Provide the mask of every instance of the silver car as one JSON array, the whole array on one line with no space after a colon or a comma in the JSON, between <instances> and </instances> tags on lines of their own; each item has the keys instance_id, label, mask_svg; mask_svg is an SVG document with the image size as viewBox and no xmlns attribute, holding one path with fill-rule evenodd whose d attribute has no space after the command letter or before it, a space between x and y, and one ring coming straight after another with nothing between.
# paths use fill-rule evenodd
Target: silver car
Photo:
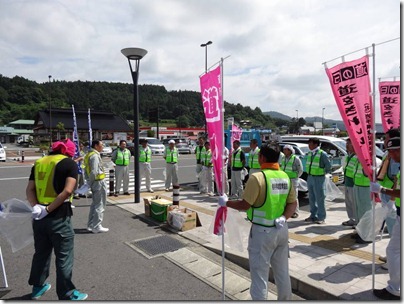
<instances>
[{"instance_id":1,"label":"silver car","mask_svg":"<svg viewBox=\"0 0 404 304\"><path fill-rule=\"evenodd\" d=\"M0 143L0 161L5 162L6 162L6 153L5 148L7 148Z\"/></svg>"}]
</instances>

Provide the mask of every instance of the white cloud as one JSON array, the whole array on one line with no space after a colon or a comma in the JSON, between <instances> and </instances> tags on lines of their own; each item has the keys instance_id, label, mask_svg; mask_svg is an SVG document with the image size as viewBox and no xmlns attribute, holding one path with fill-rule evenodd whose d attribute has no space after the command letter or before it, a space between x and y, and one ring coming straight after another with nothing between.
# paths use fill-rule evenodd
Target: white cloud
<instances>
[{"instance_id":1,"label":"white cloud","mask_svg":"<svg viewBox=\"0 0 404 304\"><path fill-rule=\"evenodd\" d=\"M400 76L400 42L396 40L385 44L380 43L400 36L400 2L396 0L342 0L338 1L324 0L220 0L86 0L0 0L0 74L9 77L17 75L40 82L46 82L50 74L55 79L70 81L80 80L122 82L130 83L131 79L126 60L120 52L121 48L133 46L145 48L149 51L141 63L140 83L164 85L168 90L199 90L199 76L205 69L205 49L199 45L210 40L214 43L208 47L208 67L229 55L224 64L224 98L229 102L258 107L264 111L275 110L294 117L298 109L300 117L321 115L321 108L326 107L325 118L340 119L322 63L376 43L376 77ZM346 61L365 55L365 50L346 56ZM330 66L340 63L339 59L329 63Z\"/></svg>"}]
</instances>

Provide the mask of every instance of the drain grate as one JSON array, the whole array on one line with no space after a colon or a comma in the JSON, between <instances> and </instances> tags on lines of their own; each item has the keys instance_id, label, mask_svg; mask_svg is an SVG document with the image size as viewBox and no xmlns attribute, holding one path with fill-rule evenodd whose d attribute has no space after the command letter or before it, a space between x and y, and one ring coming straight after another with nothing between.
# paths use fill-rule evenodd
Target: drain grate
<instances>
[{"instance_id":1,"label":"drain grate","mask_svg":"<svg viewBox=\"0 0 404 304\"><path fill-rule=\"evenodd\" d=\"M159 235L143 239L131 241L126 243L131 247L139 252L148 258L151 258L163 255L163 254L177 250L182 248L187 245L175 238L171 237L168 235Z\"/></svg>"}]
</instances>

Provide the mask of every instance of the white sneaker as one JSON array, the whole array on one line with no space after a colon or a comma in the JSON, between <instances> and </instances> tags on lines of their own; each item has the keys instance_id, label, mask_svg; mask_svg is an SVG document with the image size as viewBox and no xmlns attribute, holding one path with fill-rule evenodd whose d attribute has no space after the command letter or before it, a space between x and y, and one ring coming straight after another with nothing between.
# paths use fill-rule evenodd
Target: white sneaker
<instances>
[{"instance_id":1,"label":"white sneaker","mask_svg":"<svg viewBox=\"0 0 404 304\"><path fill-rule=\"evenodd\" d=\"M147 192L154 193L154 190L150 189L147 190L149 191Z\"/></svg>"},{"instance_id":2,"label":"white sneaker","mask_svg":"<svg viewBox=\"0 0 404 304\"><path fill-rule=\"evenodd\" d=\"M90 231L91 233L92 229L91 227L87 227L87 229L86 227L87 231Z\"/></svg>"},{"instance_id":3,"label":"white sneaker","mask_svg":"<svg viewBox=\"0 0 404 304\"><path fill-rule=\"evenodd\" d=\"M98 228L94 228L92 229L92 233L99 233L108 232L109 230L109 228L101 227L103 226L99 225Z\"/></svg>"}]
</instances>

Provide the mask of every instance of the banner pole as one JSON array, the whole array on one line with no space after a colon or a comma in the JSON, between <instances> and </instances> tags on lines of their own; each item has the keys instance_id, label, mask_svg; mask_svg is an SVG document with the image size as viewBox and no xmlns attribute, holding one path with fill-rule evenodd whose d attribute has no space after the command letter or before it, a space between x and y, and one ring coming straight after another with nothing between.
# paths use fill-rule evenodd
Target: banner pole
<instances>
[{"instance_id":1,"label":"banner pole","mask_svg":"<svg viewBox=\"0 0 404 304\"><path fill-rule=\"evenodd\" d=\"M372 54L373 52L372 60L373 76L372 74L373 86L372 98L373 106L372 129L373 130L372 139L373 143L372 144L372 168L373 166L372 175L372 181L376 183L376 165L375 140L376 136L375 123L375 114L376 106L375 108L376 94L376 80L375 57L375 45L373 42L372 47ZM373 233L372 246L372 290L376 289L375 288L375 233L375 196L373 193L372 198L372 229Z\"/></svg>"},{"instance_id":2,"label":"banner pole","mask_svg":"<svg viewBox=\"0 0 404 304\"><path fill-rule=\"evenodd\" d=\"M225 298L225 247L224 230L225 216L225 212L223 212L222 215L222 299L224 302ZM224 97L223 90L223 58L221 58L220 64L221 68L220 83L221 88L222 108L221 114L222 124L222 147L224 147L224 102L223 95ZM222 196L224 192L224 180L225 182L224 175L224 171L222 167L222 193L223 191ZM223 151L221 151L220 155L223 155ZM226 174L227 172L227 167L226 169ZM223 160L222 163L223 165Z\"/></svg>"}]
</instances>

